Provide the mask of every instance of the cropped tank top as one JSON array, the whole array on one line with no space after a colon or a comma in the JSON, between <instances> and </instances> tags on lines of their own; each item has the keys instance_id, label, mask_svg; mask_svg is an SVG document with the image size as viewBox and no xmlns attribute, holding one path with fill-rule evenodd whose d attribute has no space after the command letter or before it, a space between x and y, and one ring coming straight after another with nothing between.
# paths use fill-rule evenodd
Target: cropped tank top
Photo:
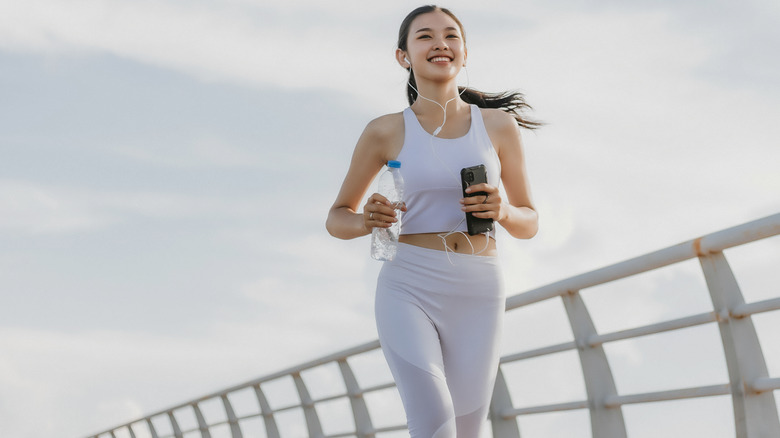
<instances>
[{"instance_id":1,"label":"cropped tank top","mask_svg":"<svg viewBox=\"0 0 780 438\"><path fill-rule=\"evenodd\" d=\"M456 231L467 231L464 213L461 209L460 200L463 196L460 174L461 169L481 164L486 166L488 183L498 187L500 180L500 161L485 128L480 108L471 104L471 125L466 135L453 139L444 139L433 136L423 129L412 109L408 107L403 111L405 130L404 144L397 158L401 163L401 174L404 180L404 199L407 209L402 218L401 234L436 233ZM495 228L489 234L495 237Z\"/></svg>"}]
</instances>

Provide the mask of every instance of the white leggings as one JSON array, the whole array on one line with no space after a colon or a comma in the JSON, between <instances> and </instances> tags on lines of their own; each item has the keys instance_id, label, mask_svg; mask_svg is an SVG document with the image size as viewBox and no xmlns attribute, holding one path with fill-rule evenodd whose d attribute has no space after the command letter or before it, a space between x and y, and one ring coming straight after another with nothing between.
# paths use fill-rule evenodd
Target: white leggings
<instances>
[{"instance_id":1,"label":"white leggings","mask_svg":"<svg viewBox=\"0 0 780 438\"><path fill-rule=\"evenodd\" d=\"M385 262L378 277L375 306L375 314L380 343L403 402L411 438L477 438L487 416L498 365L500 341L505 304L505 296L500 268L496 257L458 254L450 254L451 264L444 252L401 243L394 261Z\"/></svg>"}]
</instances>

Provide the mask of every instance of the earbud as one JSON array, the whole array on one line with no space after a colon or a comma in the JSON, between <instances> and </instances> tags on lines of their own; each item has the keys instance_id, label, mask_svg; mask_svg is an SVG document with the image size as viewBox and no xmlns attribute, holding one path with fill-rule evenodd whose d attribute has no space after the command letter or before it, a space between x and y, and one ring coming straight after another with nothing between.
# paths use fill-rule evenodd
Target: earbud
<instances>
[{"instance_id":1,"label":"earbud","mask_svg":"<svg viewBox=\"0 0 780 438\"><path fill-rule=\"evenodd\" d=\"M405 55L404 60L404 61L408 63L411 68L411 63Z\"/></svg>"}]
</instances>

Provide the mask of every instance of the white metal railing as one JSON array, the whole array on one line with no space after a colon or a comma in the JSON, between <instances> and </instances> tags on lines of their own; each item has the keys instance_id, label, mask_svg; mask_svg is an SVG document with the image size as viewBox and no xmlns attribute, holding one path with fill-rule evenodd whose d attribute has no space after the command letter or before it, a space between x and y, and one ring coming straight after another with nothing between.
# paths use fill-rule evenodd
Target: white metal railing
<instances>
[{"instance_id":1,"label":"white metal railing","mask_svg":"<svg viewBox=\"0 0 780 438\"><path fill-rule=\"evenodd\" d=\"M780 309L780 297L746 304L723 250L780 234L780 213L747 223L509 297L507 301L507 311L548 300L562 299L575 340L507 355L501 358L490 413L494 438L520 438L517 416L568 410L589 410L592 436L600 438L623 438L628 436L621 406L631 404L727 395L731 395L737 438L780 436L780 422L773 392L780 388L780 378L769 376L751 315ZM380 349L379 341L373 341L308 362L177 405L90 436L96 438L116 438L118 434L137 438L137 434L153 438L182 437L197 433L203 438L211 438L215 428L229 429L231 438L243 438L242 424L251 419L262 418L266 438L281 438L276 418L285 411L302 410L308 437L369 437L406 429L405 424L375 428L370 415L366 396L372 393L395 389L393 381L361 388L350 364L357 356ZM607 343L706 324L716 324L719 330L729 377L728 383L634 394L618 394L608 358L602 347ZM697 258L702 269L713 306L711 311L610 333L597 333L580 291L684 261ZM503 367L510 363L567 351L576 351L579 356L587 398L555 404L518 408L513 405ZM336 364L346 391L313 399L301 374L307 371ZM348 400L351 407L350 431L325 435L317 407L334 400ZM282 378L292 378L297 393L296 402L282 406L271 406L264 390L267 384ZM258 404L255 412L237 416L230 398L251 388ZM201 409L202 403L218 401L224 411L224 420L207 422ZM183 431L176 416L190 409L198 425ZM172 433L162 436L158 434L153 420L166 422Z\"/></svg>"}]
</instances>

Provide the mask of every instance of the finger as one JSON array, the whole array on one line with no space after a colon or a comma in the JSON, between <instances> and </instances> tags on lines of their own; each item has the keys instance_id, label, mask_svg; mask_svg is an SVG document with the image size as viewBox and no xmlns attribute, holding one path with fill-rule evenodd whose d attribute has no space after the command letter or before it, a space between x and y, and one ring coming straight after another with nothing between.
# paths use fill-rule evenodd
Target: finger
<instances>
[{"instance_id":1,"label":"finger","mask_svg":"<svg viewBox=\"0 0 780 438\"><path fill-rule=\"evenodd\" d=\"M378 226L378 224L390 224L397 221L397 215L395 210L383 204L378 204L374 203L366 206L364 210L367 215L367 220L371 222L374 226Z\"/></svg>"},{"instance_id":2,"label":"finger","mask_svg":"<svg viewBox=\"0 0 780 438\"><path fill-rule=\"evenodd\" d=\"M486 183L481 183L470 186L466 189L466 193L471 193L482 192L493 193L497 191L496 187Z\"/></svg>"},{"instance_id":3,"label":"finger","mask_svg":"<svg viewBox=\"0 0 780 438\"><path fill-rule=\"evenodd\" d=\"M373 193L369 198L368 202L371 203L392 206L392 203L384 196L378 193Z\"/></svg>"},{"instance_id":4,"label":"finger","mask_svg":"<svg viewBox=\"0 0 780 438\"><path fill-rule=\"evenodd\" d=\"M466 206L477 205L481 206L483 208L488 205L500 202L500 198L496 195L488 194L487 196L483 194L473 196L469 196L461 199L461 204Z\"/></svg>"},{"instance_id":5,"label":"finger","mask_svg":"<svg viewBox=\"0 0 780 438\"><path fill-rule=\"evenodd\" d=\"M491 210L488 211L476 212L471 213L473 214L471 215L477 218L490 219L496 219L497 216L495 212Z\"/></svg>"}]
</instances>

